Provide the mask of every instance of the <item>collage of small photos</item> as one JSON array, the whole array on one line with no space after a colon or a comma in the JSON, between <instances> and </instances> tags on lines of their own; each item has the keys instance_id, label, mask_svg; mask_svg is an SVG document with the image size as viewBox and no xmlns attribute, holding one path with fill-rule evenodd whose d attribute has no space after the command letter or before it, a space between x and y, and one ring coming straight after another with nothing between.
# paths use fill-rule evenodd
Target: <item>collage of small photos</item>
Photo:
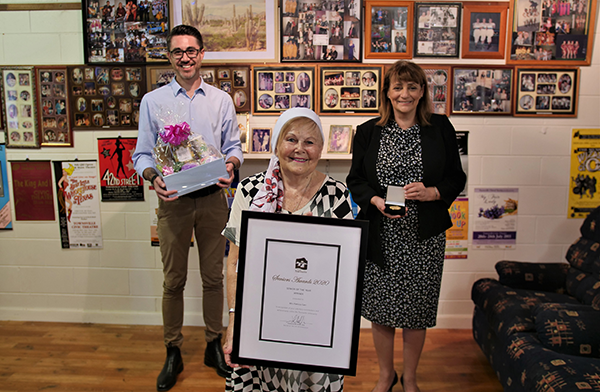
<instances>
[{"instance_id":1,"label":"collage of small photos","mask_svg":"<svg viewBox=\"0 0 600 392\"><path fill-rule=\"evenodd\" d=\"M415 56L428 57L458 57L459 53L459 48L458 39L460 28L460 13L461 7L460 3L448 3L427 5L427 3L418 3L415 12L415 18L417 25L415 28Z\"/></svg>"},{"instance_id":2,"label":"collage of small photos","mask_svg":"<svg viewBox=\"0 0 600 392\"><path fill-rule=\"evenodd\" d=\"M437 67L422 66L423 69L426 75L428 83L428 88L433 107L433 112L439 114L448 114L448 93L450 78L450 67L436 66Z\"/></svg>"},{"instance_id":3,"label":"collage of small photos","mask_svg":"<svg viewBox=\"0 0 600 392\"><path fill-rule=\"evenodd\" d=\"M34 104L35 96L35 86L33 74L33 70L30 68L17 69L10 70L2 70L3 94L3 99L4 103L3 108L6 127L7 145L12 143L21 145L25 147L39 147L39 141L36 135L36 109Z\"/></svg>"},{"instance_id":4,"label":"collage of small photos","mask_svg":"<svg viewBox=\"0 0 600 392\"><path fill-rule=\"evenodd\" d=\"M337 113L353 114L377 113L379 106L379 89L382 72L381 66L365 67L326 67L320 67L320 76L322 84L320 98L320 114Z\"/></svg>"},{"instance_id":5,"label":"collage of small photos","mask_svg":"<svg viewBox=\"0 0 600 392\"><path fill-rule=\"evenodd\" d=\"M73 146L72 133L67 109L68 105L67 86L67 67L43 68L36 68L39 86L40 118L39 126L42 141L41 146Z\"/></svg>"},{"instance_id":6,"label":"collage of small photos","mask_svg":"<svg viewBox=\"0 0 600 392\"><path fill-rule=\"evenodd\" d=\"M71 119L74 129L112 128L117 129L137 129L139 118L139 108L142 97L146 92L145 67L138 67L68 66L68 73L70 89L69 94L71 109Z\"/></svg>"},{"instance_id":7,"label":"collage of small photos","mask_svg":"<svg viewBox=\"0 0 600 392\"><path fill-rule=\"evenodd\" d=\"M452 113L479 113L483 112L491 114L501 114L510 115L512 111L512 104L514 95L512 92L513 68L496 68L492 69L479 67L458 67L453 69L453 88L454 92Z\"/></svg>"},{"instance_id":8,"label":"collage of small photos","mask_svg":"<svg viewBox=\"0 0 600 392\"><path fill-rule=\"evenodd\" d=\"M407 40L408 35L407 28L410 24L409 6L405 7L377 7L372 10L371 21L371 30L370 49L371 53L407 53L409 46Z\"/></svg>"},{"instance_id":9,"label":"collage of small photos","mask_svg":"<svg viewBox=\"0 0 600 392\"><path fill-rule=\"evenodd\" d=\"M273 114L278 113L290 108L299 107L307 108L315 110L314 101L314 67L257 67L253 66L254 84L254 110L253 114Z\"/></svg>"},{"instance_id":10,"label":"collage of small photos","mask_svg":"<svg viewBox=\"0 0 600 392\"><path fill-rule=\"evenodd\" d=\"M169 31L168 18L168 0L87 0L87 9L83 9L83 17L86 22L87 35L84 47L86 62L95 64L121 62L130 63L141 63L167 60L167 36Z\"/></svg>"},{"instance_id":11,"label":"collage of small photos","mask_svg":"<svg viewBox=\"0 0 600 392\"><path fill-rule=\"evenodd\" d=\"M361 5L360 0L323 0L319 1L309 0L282 0L281 37L281 62L292 61L343 61L347 62L360 61L362 23L361 22Z\"/></svg>"},{"instance_id":12,"label":"collage of small photos","mask_svg":"<svg viewBox=\"0 0 600 392\"><path fill-rule=\"evenodd\" d=\"M230 66L225 65L221 67L212 67L208 64L201 68L200 73L204 82L213 86L229 94L232 98L237 112L247 112L250 108L250 95L249 66L230 65Z\"/></svg>"},{"instance_id":13,"label":"collage of small photos","mask_svg":"<svg viewBox=\"0 0 600 392\"><path fill-rule=\"evenodd\" d=\"M551 69L542 70L538 69L520 69L517 74L518 85L516 115L532 113L555 113L555 115L566 115L575 113L575 106L574 97L577 93L577 83L579 70L577 69L559 71Z\"/></svg>"}]
</instances>

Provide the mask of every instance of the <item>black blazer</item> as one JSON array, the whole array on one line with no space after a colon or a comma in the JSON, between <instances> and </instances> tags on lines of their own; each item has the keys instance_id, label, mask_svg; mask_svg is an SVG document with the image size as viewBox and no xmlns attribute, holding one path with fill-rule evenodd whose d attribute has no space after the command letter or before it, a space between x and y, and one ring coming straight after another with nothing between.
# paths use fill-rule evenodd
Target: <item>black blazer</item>
<instances>
[{"instance_id":1,"label":"black blazer","mask_svg":"<svg viewBox=\"0 0 600 392\"><path fill-rule=\"evenodd\" d=\"M466 176L462 168L454 128L446 116L433 114L430 120L431 125L420 127L423 168L423 184L427 187L436 186L440 194L441 200L426 202L417 202L419 222L419 236L421 240L430 238L453 226L447 209L464 188L466 181ZM381 247L380 222L382 213L369 202L373 196L385 197L385 190L380 187L376 171L376 163L380 144L382 127L375 124L380 118L376 118L359 125L354 138L351 170L346 180L353 199L361 208L357 218L370 220L367 259L383 267L383 255Z\"/></svg>"}]
</instances>

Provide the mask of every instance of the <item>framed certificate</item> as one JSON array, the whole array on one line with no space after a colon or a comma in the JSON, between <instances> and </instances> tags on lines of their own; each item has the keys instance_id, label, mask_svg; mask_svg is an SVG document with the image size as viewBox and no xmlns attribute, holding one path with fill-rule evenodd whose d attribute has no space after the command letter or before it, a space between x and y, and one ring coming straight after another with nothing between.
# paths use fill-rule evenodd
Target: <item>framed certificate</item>
<instances>
[{"instance_id":1,"label":"framed certificate","mask_svg":"<svg viewBox=\"0 0 600 392\"><path fill-rule=\"evenodd\" d=\"M232 359L235 363L339 374L355 375L360 321L360 309L364 263L366 252L368 222L363 221L243 211L242 216L236 299L236 320L234 328Z\"/></svg>"}]
</instances>

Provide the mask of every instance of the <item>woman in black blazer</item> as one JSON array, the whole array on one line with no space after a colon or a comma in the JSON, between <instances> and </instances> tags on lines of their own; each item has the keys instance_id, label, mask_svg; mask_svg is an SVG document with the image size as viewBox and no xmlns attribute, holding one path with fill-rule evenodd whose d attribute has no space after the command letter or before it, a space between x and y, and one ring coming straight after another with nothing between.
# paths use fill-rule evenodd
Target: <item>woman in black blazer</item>
<instances>
[{"instance_id":1,"label":"woman in black blazer","mask_svg":"<svg viewBox=\"0 0 600 392\"><path fill-rule=\"evenodd\" d=\"M362 315L372 322L373 336L380 367L379 379L374 392L391 390L398 380L393 357L395 328L403 328L403 374L400 379L406 392L418 391L416 371L426 334L426 329L435 326L445 251L445 232L451 225L448 208L464 188L467 177L462 169L454 128L446 116L433 114L425 72L417 65L407 61L399 61L386 73L381 94L380 116L359 126L354 139L352 165L346 181L353 198L360 207L358 218L370 220L369 240L362 305ZM391 215L385 212L385 200L388 185L403 186L406 202L406 215Z\"/></svg>"}]
</instances>

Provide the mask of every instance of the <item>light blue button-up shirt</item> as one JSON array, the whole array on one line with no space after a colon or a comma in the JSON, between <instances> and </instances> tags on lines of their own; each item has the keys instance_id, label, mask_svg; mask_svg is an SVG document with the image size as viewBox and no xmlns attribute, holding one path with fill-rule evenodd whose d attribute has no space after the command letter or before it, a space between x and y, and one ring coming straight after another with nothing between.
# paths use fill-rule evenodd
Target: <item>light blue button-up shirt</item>
<instances>
[{"instance_id":1,"label":"light blue button-up shirt","mask_svg":"<svg viewBox=\"0 0 600 392\"><path fill-rule=\"evenodd\" d=\"M220 149L226 161L231 157L237 157L242 164L243 154L241 148L239 129L232 99L228 94L202 81L200 86L191 98L187 94L184 88L179 85L174 78L169 84L144 95L140 105L139 128L136 150L132 158L135 169L141 177L145 169L149 167L155 168L155 163L152 155L152 151L157 141L158 133L166 125L158 119L169 110L180 114L179 122L186 121L191 127L192 133L202 135L205 141Z\"/></svg>"}]
</instances>

